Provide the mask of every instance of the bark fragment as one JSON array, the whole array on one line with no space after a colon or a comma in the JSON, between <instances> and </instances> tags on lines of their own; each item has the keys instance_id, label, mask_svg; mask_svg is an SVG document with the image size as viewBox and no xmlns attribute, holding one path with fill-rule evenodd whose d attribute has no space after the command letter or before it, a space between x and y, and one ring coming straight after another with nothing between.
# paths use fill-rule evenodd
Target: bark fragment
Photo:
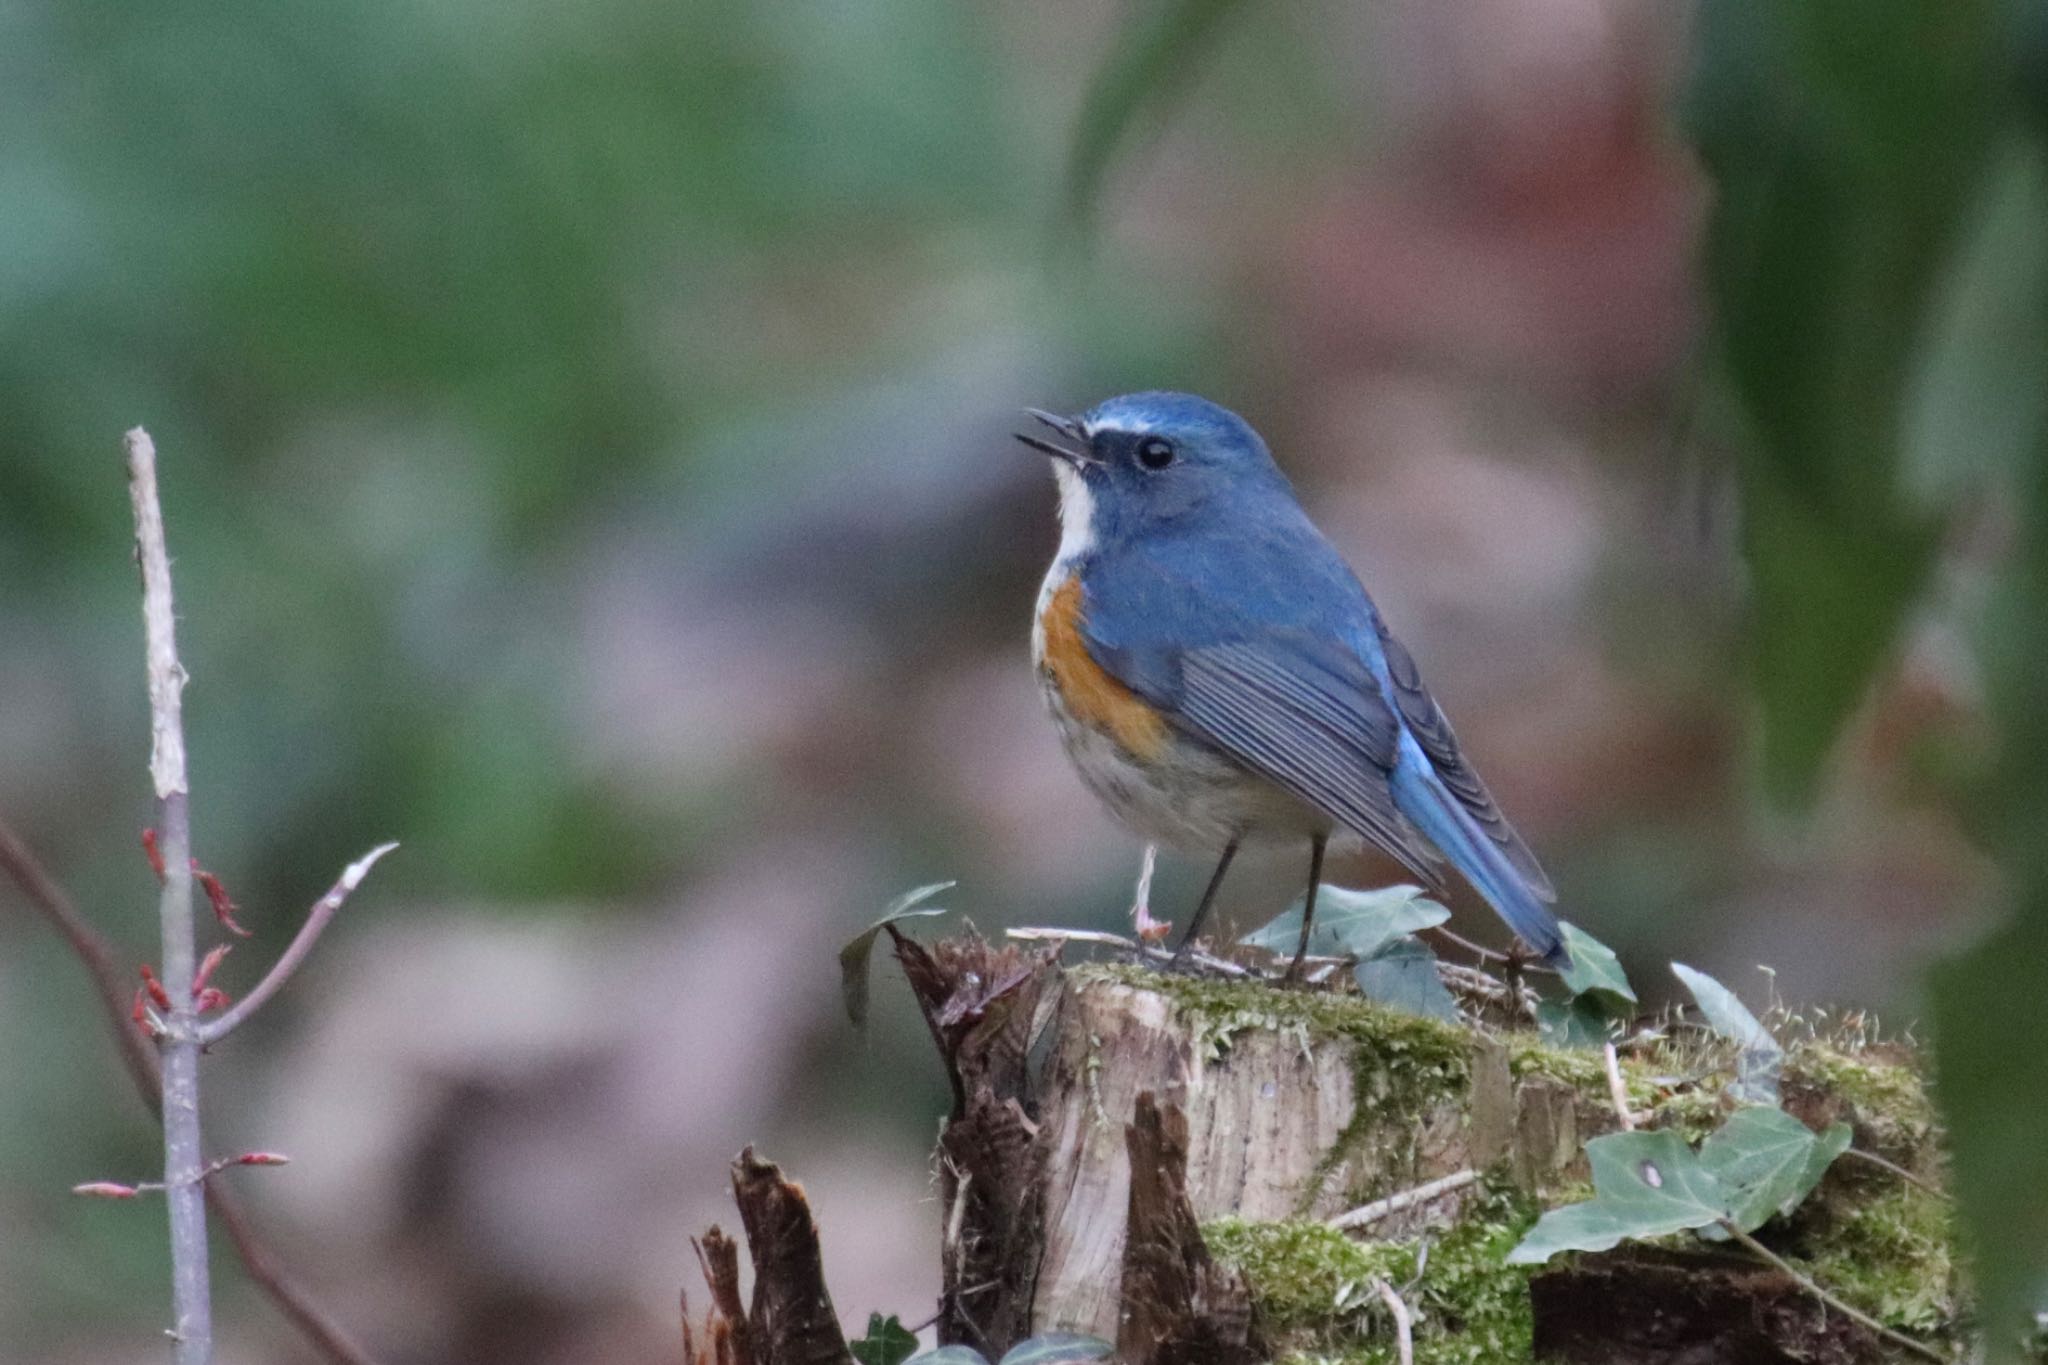
<instances>
[{"instance_id":1,"label":"bark fragment","mask_svg":"<svg viewBox=\"0 0 2048 1365\"><path fill-rule=\"evenodd\" d=\"M1117 1339L1118 1359L1134 1365L1249 1365L1264 1357L1256 1342L1251 1301L1242 1277L1211 1259L1187 1195L1188 1128L1185 1114L1176 1106L1161 1107L1152 1091L1141 1092L1125 1134L1131 1174L1121 1282L1124 1309Z\"/></svg>"}]
</instances>

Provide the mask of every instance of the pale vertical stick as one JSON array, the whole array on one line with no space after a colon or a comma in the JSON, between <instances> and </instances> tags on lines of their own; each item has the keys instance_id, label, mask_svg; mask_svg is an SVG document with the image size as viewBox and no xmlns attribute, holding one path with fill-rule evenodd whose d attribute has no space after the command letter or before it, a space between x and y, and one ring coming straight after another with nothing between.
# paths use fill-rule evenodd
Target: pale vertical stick
<instances>
[{"instance_id":1,"label":"pale vertical stick","mask_svg":"<svg viewBox=\"0 0 2048 1365\"><path fill-rule=\"evenodd\" d=\"M212 1333L198 1069L200 1041L192 997L195 956L188 790L180 699L186 676L177 656L171 576L151 438L140 426L126 433L125 444L142 584L152 731L151 775L158 802L158 833L165 874L160 901L162 982L171 1002L160 1047L162 1066L162 1114L165 1142L165 1190L169 1211L173 1291L175 1359L178 1365L211 1365Z\"/></svg>"}]
</instances>

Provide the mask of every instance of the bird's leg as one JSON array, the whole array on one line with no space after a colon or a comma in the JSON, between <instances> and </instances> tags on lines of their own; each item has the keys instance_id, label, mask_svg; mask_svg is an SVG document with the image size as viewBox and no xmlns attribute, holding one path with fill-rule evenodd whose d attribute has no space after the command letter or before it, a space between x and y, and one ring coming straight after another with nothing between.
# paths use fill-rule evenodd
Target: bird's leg
<instances>
[{"instance_id":1,"label":"bird's leg","mask_svg":"<svg viewBox=\"0 0 2048 1365\"><path fill-rule=\"evenodd\" d=\"M1217 895L1221 884L1238 848L1238 841L1232 840L1225 847L1180 941L1175 950L1171 965L1174 970L1179 970L1184 964L1190 948Z\"/></svg>"},{"instance_id":2,"label":"bird's leg","mask_svg":"<svg viewBox=\"0 0 2048 1365\"><path fill-rule=\"evenodd\" d=\"M1290 982L1299 980L1303 961L1309 943L1327 841L1327 835L1319 834L1312 836L1309 878L1303 910L1303 920L1297 951L1282 980Z\"/></svg>"}]
</instances>

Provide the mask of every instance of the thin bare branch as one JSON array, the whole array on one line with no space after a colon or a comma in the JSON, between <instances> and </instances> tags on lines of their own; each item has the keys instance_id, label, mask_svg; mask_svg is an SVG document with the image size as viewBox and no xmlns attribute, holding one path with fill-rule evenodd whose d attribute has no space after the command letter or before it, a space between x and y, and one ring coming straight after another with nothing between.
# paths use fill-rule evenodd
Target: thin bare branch
<instances>
[{"instance_id":1,"label":"thin bare branch","mask_svg":"<svg viewBox=\"0 0 2048 1365\"><path fill-rule=\"evenodd\" d=\"M317 940L378 860L399 846L393 841L378 846L347 867L337 881L312 907L302 927L272 968L245 997L217 1019L199 1026L198 1035L202 1044L210 1047L228 1036L282 988L308 956Z\"/></svg>"},{"instance_id":2,"label":"thin bare branch","mask_svg":"<svg viewBox=\"0 0 2048 1365\"><path fill-rule=\"evenodd\" d=\"M1603 1061L1611 1100L1623 1131L1632 1131L1636 1128L1635 1117L1629 1106L1625 1084L1619 1069L1617 1049L1611 1041L1603 1044Z\"/></svg>"},{"instance_id":3,"label":"thin bare branch","mask_svg":"<svg viewBox=\"0 0 2048 1365\"><path fill-rule=\"evenodd\" d=\"M1944 1363L1949 1358L1934 1348L1888 1327L1839 1298L1728 1219L1722 1219L1719 1224L1734 1240L1796 1282L1810 1295L1876 1334L1882 1339L1923 1358Z\"/></svg>"},{"instance_id":4,"label":"thin bare branch","mask_svg":"<svg viewBox=\"0 0 2048 1365\"><path fill-rule=\"evenodd\" d=\"M1005 934L1010 940L1030 942L1072 942L1096 944L1122 950L1159 965L1171 964L1176 956L1171 951L1145 944L1121 935L1105 931L1051 927L1018 927L1006 929ZM1182 960L1218 974L1239 977L1252 975L1250 970L1240 965L1191 948Z\"/></svg>"},{"instance_id":5,"label":"thin bare branch","mask_svg":"<svg viewBox=\"0 0 2048 1365\"><path fill-rule=\"evenodd\" d=\"M171 571L157 482L155 448L147 432L138 426L125 435L130 494L136 526L136 554L141 574L152 740L150 769L158 804L157 834L165 871L159 903L163 989L171 996L160 1046L166 1199L169 1206L174 1324L171 1332L177 1365L211 1365L213 1350L198 1072L200 1045L192 988L196 967L188 783L182 727L182 692L187 676L177 655Z\"/></svg>"},{"instance_id":6,"label":"thin bare branch","mask_svg":"<svg viewBox=\"0 0 2048 1365\"><path fill-rule=\"evenodd\" d=\"M129 980L118 968L114 944L84 920L66 894L4 819L0 819L0 865L28 902L60 935L86 968L95 986L94 995L137 1092L154 1119L161 1116L161 1078L157 1057L131 1019L128 1002ZM209 1181L205 1189L212 1212L234 1247L249 1277L330 1365L376 1365L375 1361L313 1298L249 1222L231 1191Z\"/></svg>"},{"instance_id":7,"label":"thin bare branch","mask_svg":"<svg viewBox=\"0 0 2048 1365\"><path fill-rule=\"evenodd\" d=\"M282 1315L333 1365L378 1365L375 1359L302 1286L274 1250L250 1224L239 1203L223 1185L209 1180L205 1185L208 1202L223 1232L227 1235L251 1280L265 1293Z\"/></svg>"},{"instance_id":8,"label":"thin bare branch","mask_svg":"<svg viewBox=\"0 0 2048 1365\"><path fill-rule=\"evenodd\" d=\"M1435 925L1420 931L1437 937L1471 954L1480 961L1505 964L1512 961L1520 963L1523 971L1557 976L1556 970L1537 963L1525 962L1511 954L1484 946L1462 936L1442 925Z\"/></svg>"},{"instance_id":9,"label":"thin bare branch","mask_svg":"<svg viewBox=\"0 0 2048 1365\"><path fill-rule=\"evenodd\" d=\"M1469 1167L1451 1174L1359 1207L1330 1219L1329 1226L1344 1229L1368 1226L1394 1214L1427 1202L1475 1183L1479 1173Z\"/></svg>"},{"instance_id":10,"label":"thin bare branch","mask_svg":"<svg viewBox=\"0 0 2048 1365\"><path fill-rule=\"evenodd\" d=\"M166 1188L162 1182L145 1182L129 1185L112 1182L96 1181L73 1186L72 1193L92 1197L130 1198L141 1194L162 1193ZM234 1166L272 1166L289 1164L289 1159L281 1154L264 1152L251 1152L232 1157L218 1158L208 1164L199 1174L199 1180L205 1180Z\"/></svg>"},{"instance_id":11,"label":"thin bare branch","mask_svg":"<svg viewBox=\"0 0 2048 1365\"><path fill-rule=\"evenodd\" d=\"M1947 1199L1948 1195L1938 1187L1903 1167L1879 1155L1851 1147L1846 1149L1843 1154L1857 1159L1887 1172L1906 1183L1937 1199Z\"/></svg>"},{"instance_id":12,"label":"thin bare branch","mask_svg":"<svg viewBox=\"0 0 2048 1365\"><path fill-rule=\"evenodd\" d=\"M27 903L59 934L86 969L93 982L96 1000L117 1044L122 1064L155 1113L159 1108L161 1080L156 1056L132 1021L130 1003L132 977L120 967L113 944L89 924L4 818L0 818L0 867L17 886Z\"/></svg>"},{"instance_id":13,"label":"thin bare branch","mask_svg":"<svg viewBox=\"0 0 2048 1365\"><path fill-rule=\"evenodd\" d=\"M1414 1356L1412 1318L1405 1301L1386 1279L1375 1278L1374 1288L1392 1316L1396 1332L1396 1345L1398 1365L1413 1365Z\"/></svg>"}]
</instances>

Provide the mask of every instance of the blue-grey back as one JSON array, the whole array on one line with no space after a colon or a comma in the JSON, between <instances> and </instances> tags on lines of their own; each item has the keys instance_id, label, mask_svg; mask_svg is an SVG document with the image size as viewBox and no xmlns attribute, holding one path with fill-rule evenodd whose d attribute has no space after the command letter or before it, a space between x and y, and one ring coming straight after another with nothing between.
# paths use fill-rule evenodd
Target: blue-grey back
<instances>
[{"instance_id":1,"label":"blue-grey back","mask_svg":"<svg viewBox=\"0 0 2048 1365\"><path fill-rule=\"evenodd\" d=\"M1124 535L1111 518L1098 516L1096 549L1082 568L1089 636L1115 648L1140 648L1151 641L1183 648L1255 638L1268 631L1310 635L1368 657L1373 652L1379 622L1376 609L1354 573L1286 491L1260 489L1251 495L1252 506L1205 509L1208 514L1168 527L1154 527L1142 536Z\"/></svg>"}]
</instances>

